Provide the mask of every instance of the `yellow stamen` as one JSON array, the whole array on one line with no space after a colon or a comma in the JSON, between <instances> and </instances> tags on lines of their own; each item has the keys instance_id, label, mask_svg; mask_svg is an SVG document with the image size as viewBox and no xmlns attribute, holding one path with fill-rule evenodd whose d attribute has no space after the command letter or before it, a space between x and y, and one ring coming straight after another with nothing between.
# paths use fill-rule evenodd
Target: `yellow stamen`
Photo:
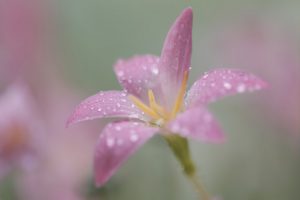
<instances>
[{"instance_id":1,"label":"yellow stamen","mask_svg":"<svg viewBox=\"0 0 300 200\"><path fill-rule=\"evenodd\" d=\"M147 114L151 117L156 120L160 118L161 118L156 112L146 105L140 100L134 96L130 95L129 94L129 99L141 110L145 113Z\"/></svg>"},{"instance_id":2,"label":"yellow stamen","mask_svg":"<svg viewBox=\"0 0 300 200\"><path fill-rule=\"evenodd\" d=\"M155 97L152 90L148 90L148 95L150 107L153 109L155 107L156 103Z\"/></svg>"},{"instance_id":3,"label":"yellow stamen","mask_svg":"<svg viewBox=\"0 0 300 200\"><path fill-rule=\"evenodd\" d=\"M162 116L165 116L166 114L166 113L163 107L162 107L156 102L154 94L152 90L150 90L152 89L148 90L148 95L150 107L153 111L154 109L154 111Z\"/></svg>"},{"instance_id":4,"label":"yellow stamen","mask_svg":"<svg viewBox=\"0 0 300 200\"><path fill-rule=\"evenodd\" d=\"M185 70L184 75L180 89L177 97L172 110L171 114L171 118L174 118L179 111L181 110L184 97L186 89L188 78L188 71L186 71Z\"/></svg>"},{"instance_id":5,"label":"yellow stamen","mask_svg":"<svg viewBox=\"0 0 300 200\"><path fill-rule=\"evenodd\" d=\"M129 95L129 99L142 111L150 117L153 118L150 120L156 124L164 124L165 122L175 118L176 114L182 110L184 106L182 106L185 93L187 84L188 76L188 72L187 70L184 74L181 86L179 89L179 91L173 106L173 108L171 112L169 112L163 107L157 103L154 94L152 90L150 88L148 91L149 106L144 103L139 99L135 96Z\"/></svg>"}]
</instances>

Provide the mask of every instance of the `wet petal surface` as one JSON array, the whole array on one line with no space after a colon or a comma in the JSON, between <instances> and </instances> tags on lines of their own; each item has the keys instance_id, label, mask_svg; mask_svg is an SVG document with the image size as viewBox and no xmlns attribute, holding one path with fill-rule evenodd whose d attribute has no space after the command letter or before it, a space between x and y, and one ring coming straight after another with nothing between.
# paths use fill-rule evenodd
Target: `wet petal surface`
<instances>
[{"instance_id":1,"label":"wet petal surface","mask_svg":"<svg viewBox=\"0 0 300 200\"><path fill-rule=\"evenodd\" d=\"M233 95L239 93L250 92L258 90L264 88L268 85L255 75L245 72L241 70L233 69L218 69L207 73L195 82L189 91L186 100L186 104L189 106L200 103L201 104L206 104L214 101L226 96Z\"/></svg>"},{"instance_id":2,"label":"wet petal surface","mask_svg":"<svg viewBox=\"0 0 300 200\"><path fill-rule=\"evenodd\" d=\"M186 8L181 14L174 23L169 31L164 43L164 45L161 53L161 57L159 65L159 69L161 70L160 77L163 87L163 91L166 96L167 101L172 103L172 99L174 99L181 84L185 71L189 70L190 66L191 59L192 43L192 27L193 13L191 8Z\"/></svg>"},{"instance_id":3,"label":"wet petal surface","mask_svg":"<svg viewBox=\"0 0 300 200\"><path fill-rule=\"evenodd\" d=\"M117 61L114 67L115 72L119 82L126 91L131 94L143 100L147 101L147 95L148 89L152 89L155 93L155 94L159 93L160 87L158 76L159 72L158 64L159 60L159 57L152 55L138 55L130 58L126 60L125 59L121 59Z\"/></svg>"},{"instance_id":4,"label":"wet petal surface","mask_svg":"<svg viewBox=\"0 0 300 200\"><path fill-rule=\"evenodd\" d=\"M144 115L127 97L127 93L120 91L107 91L105 92L100 92L95 95L89 97L76 107L75 111L72 113L67 122L67 126L75 123L87 120L91 120L96 118L111 117L134 118L142 120L144 119Z\"/></svg>"},{"instance_id":5,"label":"wet petal surface","mask_svg":"<svg viewBox=\"0 0 300 200\"><path fill-rule=\"evenodd\" d=\"M203 142L220 143L224 141L224 135L221 129L215 120L210 112L203 107L194 107L178 115L176 119L169 124L168 127L171 131L184 137L187 137L193 139L199 140Z\"/></svg>"},{"instance_id":6,"label":"wet petal surface","mask_svg":"<svg viewBox=\"0 0 300 200\"><path fill-rule=\"evenodd\" d=\"M132 122L128 122L124 122L112 123L106 126L102 132L97 143L96 148L95 154L94 167L96 179L96 185L100 186L106 183L109 179L128 158L131 155L150 138L152 137L157 130L156 128L149 127L142 123Z\"/></svg>"}]
</instances>

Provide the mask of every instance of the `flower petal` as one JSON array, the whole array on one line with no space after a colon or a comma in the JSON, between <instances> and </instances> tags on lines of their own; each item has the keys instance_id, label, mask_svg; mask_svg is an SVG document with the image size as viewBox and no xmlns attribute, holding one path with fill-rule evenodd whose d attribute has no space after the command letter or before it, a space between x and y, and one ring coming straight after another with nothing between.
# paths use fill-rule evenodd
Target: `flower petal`
<instances>
[{"instance_id":1,"label":"flower petal","mask_svg":"<svg viewBox=\"0 0 300 200\"><path fill-rule=\"evenodd\" d=\"M87 120L91 120L96 118L111 117L116 117L135 118L143 120L145 118L143 114L127 97L127 93L120 91L108 91L104 92L100 92L97 94L89 97L79 104L73 113L72 113L67 122L67 126L75 123Z\"/></svg>"},{"instance_id":2,"label":"flower petal","mask_svg":"<svg viewBox=\"0 0 300 200\"><path fill-rule=\"evenodd\" d=\"M106 183L109 179L127 159L132 154L150 138L152 137L157 130L156 128L148 127L142 123L134 122L119 122L117 123L112 123L107 125L104 129L98 140L96 148L94 164L95 176L97 186L101 186Z\"/></svg>"},{"instance_id":3,"label":"flower petal","mask_svg":"<svg viewBox=\"0 0 300 200\"><path fill-rule=\"evenodd\" d=\"M206 104L210 102L214 101L226 96L231 95L238 93L250 92L252 91L259 90L267 86L266 82L265 82L256 76L252 74L245 72L241 70L233 69L218 69L207 73L194 83L188 93L186 100L186 104L190 106L196 104L194 103Z\"/></svg>"},{"instance_id":4,"label":"flower petal","mask_svg":"<svg viewBox=\"0 0 300 200\"><path fill-rule=\"evenodd\" d=\"M178 115L176 119L170 122L168 128L173 132L182 136L206 142L219 143L224 142L224 135L221 129L210 112L203 107L194 107Z\"/></svg>"},{"instance_id":5,"label":"flower petal","mask_svg":"<svg viewBox=\"0 0 300 200\"><path fill-rule=\"evenodd\" d=\"M158 70L159 57L152 55L138 55L130 58L126 60L122 59L118 60L114 66L114 69L119 82L125 90L129 93L134 95L139 98L143 100L147 100L147 95L148 89L152 89L156 93L160 87L158 79L159 69Z\"/></svg>"},{"instance_id":6,"label":"flower petal","mask_svg":"<svg viewBox=\"0 0 300 200\"><path fill-rule=\"evenodd\" d=\"M192 29L193 13L191 8L186 8L176 20L169 31L165 40L163 48L161 53L161 57L159 65L160 72L160 77L162 84L164 94L167 101L172 103L172 101L175 97L177 95L177 91L181 84L185 71L188 71L190 67L192 46Z\"/></svg>"}]
</instances>

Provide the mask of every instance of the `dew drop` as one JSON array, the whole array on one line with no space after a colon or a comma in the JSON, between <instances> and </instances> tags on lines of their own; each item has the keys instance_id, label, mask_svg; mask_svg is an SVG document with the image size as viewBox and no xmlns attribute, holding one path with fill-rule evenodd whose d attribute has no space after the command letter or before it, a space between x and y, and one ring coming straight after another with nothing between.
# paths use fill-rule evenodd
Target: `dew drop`
<instances>
[{"instance_id":1,"label":"dew drop","mask_svg":"<svg viewBox=\"0 0 300 200\"><path fill-rule=\"evenodd\" d=\"M237 91L237 92L241 93L245 92L246 87L245 86L244 84L240 84L239 86L238 84Z\"/></svg>"},{"instance_id":2,"label":"dew drop","mask_svg":"<svg viewBox=\"0 0 300 200\"><path fill-rule=\"evenodd\" d=\"M154 67L156 68L152 68L151 70L154 75L157 75L159 72L158 68Z\"/></svg>"},{"instance_id":3,"label":"dew drop","mask_svg":"<svg viewBox=\"0 0 300 200\"><path fill-rule=\"evenodd\" d=\"M131 134L130 139L132 142L135 142L139 139L137 134L133 133L135 134Z\"/></svg>"},{"instance_id":4,"label":"dew drop","mask_svg":"<svg viewBox=\"0 0 300 200\"><path fill-rule=\"evenodd\" d=\"M232 88L232 85L230 83L226 82L225 81L223 85L227 90L228 88L228 90Z\"/></svg>"},{"instance_id":5,"label":"dew drop","mask_svg":"<svg viewBox=\"0 0 300 200\"><path fill-rule=\"evenodd\" d=\"M115 143L115 140L112 138L107 138L106 143L108 147L113 147Z\"/></svg>"},{"instance_id":6,"label":"dew drop","mask_svg":"<svg viewBox=\"0 0 300 200\"><path fill-rule=\"evenodd\" d=\"M124 76L124 72L122 71L118 71L117 73L118 77L120 77Z\"/></svg>"},{"instance_id":7,"label":"dew drop","mask_svg":"<svg viewBox=\"0 0 300 200\"><path fill-rule=\"evenodd\" d=\"M203 77L205 80L208 76L208 73L205 73Z\"/></svg>"}]
</instances>

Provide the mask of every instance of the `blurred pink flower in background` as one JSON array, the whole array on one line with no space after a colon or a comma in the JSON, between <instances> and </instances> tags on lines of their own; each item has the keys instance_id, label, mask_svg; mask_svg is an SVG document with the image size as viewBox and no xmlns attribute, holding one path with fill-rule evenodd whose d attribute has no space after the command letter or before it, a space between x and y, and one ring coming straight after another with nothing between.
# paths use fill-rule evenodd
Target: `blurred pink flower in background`
<instances>
[{"instance_id":1,"label":"blurred pink flower in background","mask_svg":"<svg viewBox=\"0 0 300 200\"><path fill-rule=\"evenodd\" d=\"M136 56L127 60L119 60L114 67L118 79L124 90L120 91L109 91L101 92L84 100L75 110L68 120L66 125L97 118L116 117L124 120L112 123L106 126L99 137L95 154L95 177L97 185L101 186L106 183L109 179L127 159L133 153L156 133L160 132L164 137L173 136L177 134L184 138L189 138L209 142L222 142L224 138L221 129L212 115L206 108L207 104L226 96L241 93L258 90L265 87L266 83L259 78L249 73L234 69L219 69L208 72L194 83L186 95L187 84L190 68L192 44L192 25L193 13L191 8L187 8L181 13L172 26L167 35L160 57L150 55ZM188 169L183 166L187 176L194 176L194 169ZM189 157L179 158L187 161Z\"/></svg>"},{"instance_id":2,"label":"blurred pink flower in background","mask_svg":"<svg viewBox=\"0 0 300 200\"><path fill-rule=\"evenodd\" d=\"M217 36L215 49L218 49L219 55L216 55L216 59L223 65L239 66L253 71L265 77L269 81L272 86L265 94L261 102L265 110L269 112L269 117L286 128L291 132L300 136L299 132L300 128L300 64L300 47L299 49L300 40L296 38L296 33L294 34L285 30L283 25L279 25L267 20L262 19L258 20L252 18L230 28L226 27L226 31L218 31L223 34Z\"/></svg>"},{"instance_id":3,"label":"blurred pink flower in background","mask_svg":"<svg viewBox=\"0 0 300 200\"><path fill-rule=\"evenodd\" d=\"M45 1L30 0L26 1L20 0L2 0L0 4L0 82L6 90L0 93L0 109L1 113L0 124L0 174L4 175L20 168L25 168L30 170L22 171L13 177L14 187L20 199L31 200L76 200L81 199L80 188L89 176L91 168L90 163L91 157L87 156L94 144L94 135L76 134L76 131L85 132L90 129L84 127L73 130L65 130L64 125L64 120L69 113L70 107L78 98L76 94L67 87L53 68L55 61L45 59L45 50L41 38L45 36L41 29L42 24L51 24L43 15L46 10ZM43 42L51 42L51 38Z\"/></svg>"},{"instance_id":4,"label":"blurred pink flower in background","mask_svg":"<svg viewBox=\"0 0 300 200\"><path fill-rule=\"evenodd\" d=\"M88 134L82 134L82 132L90 132L95 131L93 126L88 128L82 126L72 130L73 129L66 130L63 122L77 97L73 93L56 80L47 87L43 88L47 90L47 94L42 95L40 104L44 107L39 110L43 112L42 116L45 123L44 127L46 130L46 134L45 139L47 143L41 150L43 153L43 162L40 168L31 174L25 174L19 182L19 192L23 195L23 199L34 200L44 199L47 200L76 200L83 199L82 189L90 176L92 165L91 167L92 156L89 156L95 143L95 139L94 135Z\"/></svg>"},{"instance_id":5,"label":"blurred pink flower in background","mask_svg":"<svg viewBox=\"0 0 300 200\"><path fill-rule=\"evenodd\" d=\"M43 138L45 133L42 128L40 119L36 113L36 108L33 100L26 87L26 86L19 84L15 84L6 90L0 97L0 111L1 115L0 120L0 175L1 177L15 168L30 171L35 170L40 159L41 159L39 150L44 144Z\"/></svg>"}]
</instances>

